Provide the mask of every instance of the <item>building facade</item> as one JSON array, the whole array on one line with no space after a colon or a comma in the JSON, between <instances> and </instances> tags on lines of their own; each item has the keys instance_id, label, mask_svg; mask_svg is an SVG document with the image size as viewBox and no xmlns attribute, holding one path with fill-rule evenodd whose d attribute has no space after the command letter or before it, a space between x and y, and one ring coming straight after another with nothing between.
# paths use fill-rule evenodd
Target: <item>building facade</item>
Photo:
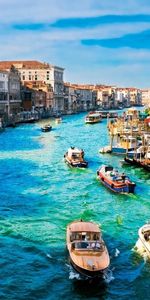
<instances>
[{"instance_id":1,"label":"building facade","mask_svg":"<svg viewBox=\"0 0 150 300\"><path fill-rule=\"evenodd\" d=\"M8 118L12 117L21 111L21 102L20 83L20 78L17 71L12 68L10 71L8 71L0 70L0 115L3 116L8 119Z\"/></svg>"},{"instance_id":2,"label":"building facade","mask_svg":"<svg viewBox=\"0 0 150 300\"><path fill-rule=\"evenodd\" d=\"M94 89L93 90L93 86L87 85L81 85L77 84L65 83L64 86L64 102L65 112L70 113L75 113L79 112L88 111L96 108L96 99L97 95Z\"/></svg>"},{"instance_id":3,"label":"building facade","mask_svg":"<svg viewBox=\"0 0 150 300\"><path fill-rule=\"evenodd\" d=\"M142 104L146 106L150 107L150 89L142 89L141 92Z\"/></svg>"},{"instance_id":4,"label":"building facade","mask_svg":"<svg viewBox=\"0 0 150 300\"><path fill-rule=\"evenodd\" d=\"M47 109L53 110L54 113L59 113L64 111L64 84L63 79L64 69L57 66L54 66L47 63L44 63L36 61L3 61L1 62L0 63L0 68L2 68L6 70L10 70L11 66L12 66L17 70L20 75L20 78L23 86L24 84L25 86L26 82L40 82L47 85L47 86L50 91L51 92L47 91L45 92L50 94L47 95L46 110ZM51 91L51 87L53 90L53 102L52 104ZM50 106L48 108L48 104L49 102Z\"/></svg>"}]
</instances>

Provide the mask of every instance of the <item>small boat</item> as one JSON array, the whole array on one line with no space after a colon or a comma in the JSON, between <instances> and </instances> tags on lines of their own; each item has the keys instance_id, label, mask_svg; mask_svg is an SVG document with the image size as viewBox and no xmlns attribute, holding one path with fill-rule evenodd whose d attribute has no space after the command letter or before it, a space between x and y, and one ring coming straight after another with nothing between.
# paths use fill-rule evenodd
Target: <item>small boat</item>
<instances>
[{"instance_id":1,"label":"small boat","mask_svg":"<svg viewBox=\"0 0 150 300\"><path fill-rule=\"evenodd\" d=\"M111 166L103 165L97 172L98 179L108 188L114 192L119 193L134 193L134 190L136 185L134 182L130 181L129 177L127 176L123 173L118 173L118 170L116 170Z\"/></svg>"},{"instance_id":2,"label":"small boat","mask_svg":"<svg viewBox=\"0 0 150 300\"><path fill-rule=\"evenodd\" d=\"M136 244L137 250L142 253L146 253L150 259L150 223L147 224L143 225L139 230L138 232L139 238L137 243Z\"/></svg>"},{"instance_id":3,"label":"small boat","mask_svg":"<svg viewBox=\"0 0 150 300\"><path fill-rule=\"evenodd\" d=\"M58 124L62 122L62 118L60 117L56 117L55 119L55 123Z\"/></svg>"},{"instance_id":4,"label":"small boat","mask_svg":"<svg viewBox=\"0 0 150 300\"><path fill-rule=\"evenodd\" d=\"M51 125L46 125L42 127L41 130L43 132L47 132L51 131L52 127Z\"/></svg>"},{"instance_id":5,"label":"small boat","mask_svg":"<svg viewBox=\"0 0 150 300\"><path fill-rule=\"evenodd\" d=\"M97 111L95 112L100 114L102 118L117 118L118 117L118 113L117 112L105 111Z\"/></svg>"},{"instance_id":6,"label":"small boat","mask_svg":"<svg viewBox=\"0 0 150 300\"><path fill-rule=\"evenodd\" d=\"M93 124L101 122L102 118L100 114L95 112L91 112L86 116L85 121L85 123L88 124Z\"/></svg>"},{"instance_id":7,"label":"small boat","mask_svg":"<svg viewBox=\"0 0 150 300\"><path fill-rule=\"evenodd\" d=\"M81 220L79 221L75 221L71 223L67 226L67 248L69 252L70 261L75 270L80 274L86 277L90 278L103 277L104 273L108 267L110 263L109 253L105 244L102 238L102 234L98 225L92 222L85 222Z\"/></svg>"},{"instance_id":8,"label":"small boat","mask_svg":"<svg viewBox=\"0 0 150 300\"><path fill-rule=\"evenodd\" d=\"M71 167L80 168L87 168L88 164L88 162L84 160L84 153L83 149L79 149L75 147L71 147L71 149L70 147L66 153L65 152L64 158L65 162Z\"/></svg>"}]
</instances>

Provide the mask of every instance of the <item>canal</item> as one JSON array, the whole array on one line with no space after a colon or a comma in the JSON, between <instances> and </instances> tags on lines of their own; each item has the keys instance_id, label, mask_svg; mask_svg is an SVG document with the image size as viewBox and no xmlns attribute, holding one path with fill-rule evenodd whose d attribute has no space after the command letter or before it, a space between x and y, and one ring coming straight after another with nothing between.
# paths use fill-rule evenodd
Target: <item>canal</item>
<instances>
[{"instance_id":1,"label":"canal","mask_svg":"<svg viewBox=\"0 0 150 300\"><path fill-rule=\"evenodd\" d=\"M1 268L0 279L0 299L9 299L13 300L24 299L32 300L37 299L63 299L67 300L74 299L103 299L108 300L119 299L123 300L132 299L149 299L150 275L150 263L146 262L132 250L137 240L137 229L150 219L149 211L150 207L150 175L143 170L129 166L122 167L120 163L120 157L107 154L99 154L99 149L109 143L106 120L94 125L84 125L84 114L63 117L63 121L60 125L52 122L53 130L47 133L42 133L40 127L48 121L43 121L33 124L21 125L15 128L8 128L0 136L0 264ZM69 265L65 242L66 226L70 221L82 219L96 222L101 225L103 236L108 248L111 258L110 269L104 285L81 281ZM107 163L111 164L127 173L137 184L135 194L127 195L117 195L108 190L97 181L96 172L100 165ZM63 158L64 154L70 146L76 146L84 149L86 159L89 163L89 168L83 171L71 169L64 163Z\"/></svg>"}]
</instances>

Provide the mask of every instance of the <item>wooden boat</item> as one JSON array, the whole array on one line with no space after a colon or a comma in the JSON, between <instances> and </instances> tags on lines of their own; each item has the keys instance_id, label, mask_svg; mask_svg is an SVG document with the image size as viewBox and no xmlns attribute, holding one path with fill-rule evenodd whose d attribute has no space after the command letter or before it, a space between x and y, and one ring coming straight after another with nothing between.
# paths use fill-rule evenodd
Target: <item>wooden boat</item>
<instances>
[{"instance_id":1,"label":"wooden boat","mask_svg":"<svg viewBox=\"0 0 150 300\"><path fill-rule=\"evenodd\" d=\"M92 112L88 114L85 119L85 123L88 124L93 124L101 122L102 118L100 114L95 112Z\"/></svg>"},{"instance_id":2,"label":"wooden boat","mask_svg":"<svg viewBox=\"0 0 150 300\"><path fill-rule=\"evenodd\" d=\"M140 244L144 250L147 254L150 259L150 223L148 224L146 224L141 227L138 232L139 238L138 245Z\"/></svg>"},{"instance_id":3,"label":"wooden boat","mask_svg":"<svg viewBox=\"0 0 150 300\"><path fill-rule=\"evenodd\" d=\"M98 179L108 188L114 192L119 193L134 193L134 191L136 184L131 181L130 181L129 177L124 174L125 173L119 174L117 169L116 171L112 166L109 166L103 165L97 172Z\"/></svg>"},{"instance_id":4,"label":"wooden boat","mask_svg":"<svg viewBox=\"0 0 150 300\"><path fill-rule=\"evenodd\" d=\"M65 162L71 167L80 168L86 168L88 166L88 162L84 160L84 153L83 149L79 149L75 147L71 147L71 149L70 147L66 153L65 152L64 158Z\"/></svg>"},{"instance_id":5,"label":"wooden boat","mask_svg":"<svg viewBox=\"0 0 150 300\"><path fill-rule=\"evenodd\" d=\"M85 222L81 220L79 221L75 221L71 223L67 226L67 246L69 253L71 263L75 270L82 275L90 278L101 277L103 276L103 272L107 269L110 263L110 259L109 256L108 251L102 237L100 229L98 225L92 222Z\"/></svg>"},{"instance_id":6,"label":"wooden boat","mask_svg":"<svg viewBox=\"0 0 150 300\"><path fill-rule=\"evenodd\" d=\"M51 131L52 127L51 125L46 125L42 127L41 130L43 132L47 132Z\"/></svg>"}]
</instances>

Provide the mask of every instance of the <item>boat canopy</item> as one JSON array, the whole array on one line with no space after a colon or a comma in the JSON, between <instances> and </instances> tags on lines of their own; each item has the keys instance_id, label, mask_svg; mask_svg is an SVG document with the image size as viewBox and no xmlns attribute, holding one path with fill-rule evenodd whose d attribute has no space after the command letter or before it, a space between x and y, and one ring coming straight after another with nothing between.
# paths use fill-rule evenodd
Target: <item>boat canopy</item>
<instances>
[{"instance_id":1,"label":"boat canopy","mask_svg":"<svg viewBox=\"0 0 150 300\"><path fill-rule=\"evenodd\" d=\"M72 147L68 149L68 157L72 157L73 155L77 156L81 156L82 150L79 149L75 147Z\"/></svg>"},{"instance_id":2,"label":"boat canopy","mask_svg":"<svg viewBox=\"0 0 150 300\"><path fill-rule=\"evenodd\" d=\"M98 113L91 113L86 117L91 118L99 118L100 116L100 114Z\"/></svg>"},{"instance_id":3,"label":"boat canopy","mask_svg":"<svg viewBox=\"0 0 150 300\"><path fill-rule=\"evenodd\" d=\"M100 232L100 230L98 226L98 225L95 224L91 222L75 222L69 225L69 230L70 228L71 232L96 232L96 233Z\"/></svg>"},{"instance_id":4,"label":"boat canopy","mask_svg":"<svg viewBox=\"0 0 150 300\"><path fill-rule=\"evenodd\" d=\"M113 167L111 166L105 166L105 172L112 171L113 171Z\"/></svg>"}]
</instances>

